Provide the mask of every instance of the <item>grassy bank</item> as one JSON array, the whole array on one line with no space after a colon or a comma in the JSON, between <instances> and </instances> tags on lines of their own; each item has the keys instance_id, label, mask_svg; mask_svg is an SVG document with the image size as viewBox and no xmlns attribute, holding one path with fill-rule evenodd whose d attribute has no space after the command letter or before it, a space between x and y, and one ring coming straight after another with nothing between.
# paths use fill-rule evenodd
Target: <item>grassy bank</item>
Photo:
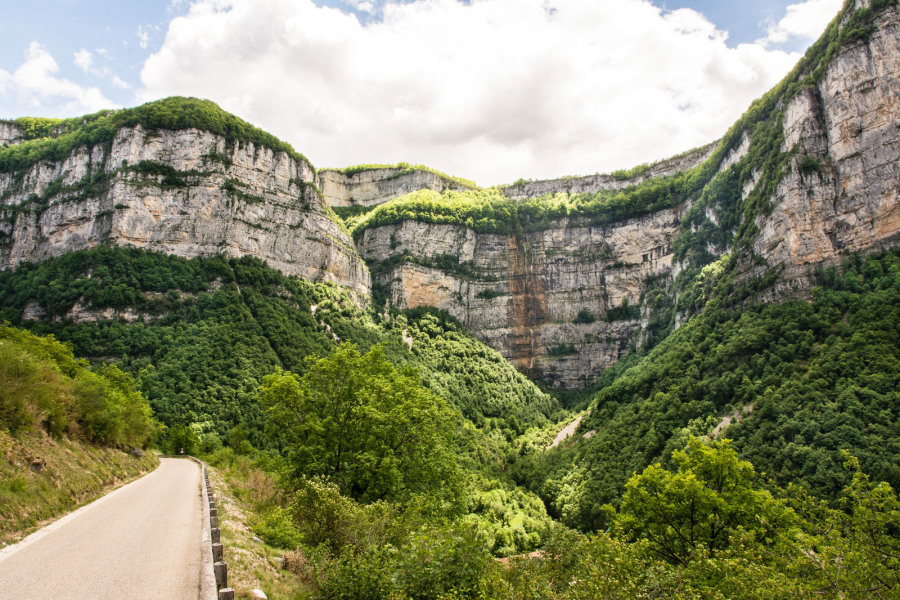
<instances>
[{"instance_id":1,"label":"grassy bank","mask_svg":"<svg viewBox=\"0 0 900 600\"><path fill-rule=\"evenodd\" d=\"M120 450L73 441L65 437L56 440L39 430L14 436L0 429L0 545L14 543L44 525L83 505L88 503L129 481L156 468L160 460L151 452L146 452L139 458Z\"/></svg>"}]
</instances>

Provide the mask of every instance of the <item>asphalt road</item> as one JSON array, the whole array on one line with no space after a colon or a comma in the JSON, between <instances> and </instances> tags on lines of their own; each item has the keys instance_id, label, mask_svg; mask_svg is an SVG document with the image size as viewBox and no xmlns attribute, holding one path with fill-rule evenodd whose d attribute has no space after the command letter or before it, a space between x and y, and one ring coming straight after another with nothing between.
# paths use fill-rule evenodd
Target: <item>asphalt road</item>
<instances>
[{"instance_id":1,"label":"asphalt road","mask_svg":"<svg viewBox=\"0 0 900 600\"><path fill-rule=\"evenodd\" d=\"M0 550L0 600L44 600L52 598L71 600L140 599L197 600L200 592L202 511L199 465L191 461L182 459L164 459L155 471L36 533L19 544Z\"/></svg>"}]
</instances>

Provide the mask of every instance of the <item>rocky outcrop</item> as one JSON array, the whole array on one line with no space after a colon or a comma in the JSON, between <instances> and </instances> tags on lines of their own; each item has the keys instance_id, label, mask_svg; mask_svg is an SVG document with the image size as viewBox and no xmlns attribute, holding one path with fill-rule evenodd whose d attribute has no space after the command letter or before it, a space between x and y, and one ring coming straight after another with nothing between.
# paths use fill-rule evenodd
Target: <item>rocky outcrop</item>
<instances>
[{"instance_id":1,"label":"rocky outcrop","mask_svg":"<svg viewBox=\"0 0 900 600\"><path fill-rule=\"evenodd\" d=\"M201 130L147 132L138 127L120 129L111 144L80 148L60 162L41 162L22 172L0 174L0 270L107 243L137 247L187 257L223 254L231 256L253 255L285 273L316 280L331 281L364 296L370 292L369 273L354 247L315 188L313 167L284 153L249 143L226 143L226 139Z\"/></svg>"},{"instance_id":2,"label":"rocky outcrop","mask_svg":"<svg viewBox=\"0 0 900 600\"><path fill-rule=\"evenodd\" d=\"M599 174L576 177L565 177L556 179L532 181L524 181L500 188L508 198L519 200L563 192L570 194L588 193L592 194L605 190L621 190L652 178L666 176L691 169L702 163L710 157L718 145L717 141L672 158L663 160L643 168L633 169L634 173L628 172L617 174Z\"/></svg>"},{"instance_id":3,"label":"rocky outcrop","mask_svg":"<svg viewBox=\"0 0 900 600\"><path fill-rule=\"evenodd\" d=\"M0 121L0 147L12 145L18 142L22 132L20 128L12 122L4 121Z\"/></svg>"},{"instance_id":4,"label":"rocky outcrop","mask_svg":"<svg viewBox=\"0 0 900 600\"><path fill-rule=\"evenodd\" d=\"M359 170L349 173L339 170L321 170L318 175L318 182L324 196L329 205L337 207L354 206L375 206L410 193L425 189L441 192L445 190L463 190L471 187L433 171L411 167L385 167Z\"/></svg>"},{"instance_id":5,"label":"rocky outcrop","mask_svg":"<svg viewBox=\"0 0 900 600\"><path fill-rule=\"evenodd\" d=\"M677 233L679 215L671 209L646 217L604 226L592 226L564 219L553 223L548 230L520 235L481 234L462 226L425 224L413 221L366 230L358 241L361 254L375 265L375 283L385 287L391 304L400 309L433 306L448 311L476 336L497 350L525 374L557 386L581 387L618 360L640 331L639 307L642 294L656 277L668 278L672 270L671 243Z\"/></svg>"},{"instance_id":6,"label":"rocky outcrop","mask_svg":"<svg viewBox=\"0 0 900 600\"><path fill-rule=\"evenodd\" d=\"M756 219L760 230L753 249L772 266L785 265L784 281L792 285L802 285L812 265L835 262L842 253L871 250L897 243L900 230L900 47L900 21L896 4L879 14L867 39L846 44L826 68L821 80L792 99L785 109L783 152L794 152L790 172L780 181L773 199L771 212Z\"/></svg>"},{"instance_id":7,"label":"rocky outcrop","mask_svg":"<svg viewBox=\"0 0 900 600\"><path fill-rule=\"evenodd\" d=\"M331 217L328 205L370 207L419 190L463 190L470 184L417 166L377 167L315 173L305 161L252 144L231 143L201 130L149 133L138 128L120 130L111 144L78 150L60 163L41 163L23 172L0 175L0 269L103 243L124 244L186 256L219 254L258 256L285 273L334 282L366 295L370 288L369 274L359 255L371 264L374 282L399 309L431 306L448 311L475 335L500 352L526 374L555 386L577 387L593 381L649 330L654 303L674 307L670 284L686 267L697 270L727 252L736 252L740 284L753 275L779 270L782 278L762 299L801 294L809 287L814 266L838 261L843 252L871 252L900 240L900 12L892 4L836 47L820 54L831 59L828 65L813 64L780 87L788 93L757 102L723 141L626 173L518 183L500 189L511 199L617 190L701 166L676 189L674 180L608 196L635 202L604 215L604 198L597 199L596 211L569 212L597 217L563 218L536 225L524 220L506 229L515 235L479 233L470 226L409 221L371 227L357 234L356 248ZM13 123L0 123L0 145L16 142L20 133ZM610 215L638 215L651 205L670 208L609 224ZM666 322L678 325L687 313L679 313ZM666 196L640 195L657 188ZM685 263L675 262L676 245Z\"/></svg>"}]
</instances>

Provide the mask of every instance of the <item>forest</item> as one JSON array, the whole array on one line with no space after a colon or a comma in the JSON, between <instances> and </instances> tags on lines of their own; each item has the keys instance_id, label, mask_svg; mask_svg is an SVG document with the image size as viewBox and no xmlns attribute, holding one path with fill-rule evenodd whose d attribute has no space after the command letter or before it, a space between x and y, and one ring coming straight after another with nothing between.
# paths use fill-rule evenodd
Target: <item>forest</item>
<instances>
[{"instance_id":1,"label":"forest","mask_svg":"<svg viewBox=\"0 0 900 600\"><path fill-rule=\"evenodd\" d=\"M849 253L806 274L811 287L785 297L774 293L780 270L754 254L750 243L771 209L775 186L790 172L811 175L826 167L817 157L784 148L783 107L793 96L817 82L842 45L866 39L876 14L897 0L876 0L834 22L783 82L751 106L704 163L689 171L595 194L549 196L514 202L495 189L419 191L370 210L346 209L342 214L356 239L367 229L411 219L506 235L542 230L561 218L600 226L675 206L686 206L672 249L679 273L646 284L640 306L622 306L606 318L641 318L647 336L583 391L560 393L530 381L447 314L433 308L397 311L377 295L366 305L334 285L284 275L252 257L183 258L111 244L0 272L0 431L5 439L31 432L120 449L150 447L199 455L242 490L253 535L280 553L298 585L289 597L322 599L865 598L900 598L900 255L896 247L865 255ZM83 144L110 143L116 128L138 124L148 129L200 127L238 143L252 142L302 158L286 145L204 101L177 98L72 120L19 120L28 143L0 150L0 172L17 173L41 160L55 160ZM165 186L185 185L184 175L153 163L131 168L163 176ZM469 266L446 254L427 266L463 275ZM747 154L726 169L718 166L746 141ZM558 431L578 420L574 436L552 442ZM587 310L576 318L587 323L597 318ZM373 274L393 263L370 264ZM0 496L17 493L2 482Z\"/></svg>"},{"instance_id":2,"label":"forest","mask_svg":"<svg viewBox=\"0 0 900 600\"><path fill-rule=\"evenodd\" d=\"M39 427L56 436L73 427L104 443L131 444L153 432L161 449L180 448L206 456L213 466L264 472L282 491L257 503L254 529L267 543L305 557L303 597L330 598L483 598L692 597L759 598L778 596L851 598L896 597L900 564L898 485L900 342L900 252L893 250L870 257L850 257L842 266L819 269L811 300L770 304L713 302L655 347L620 362L593 396L577 435L551 449L548 441L575 414L461 329L448 315L430 310L399 312L359 308L336 287L285 276L250 258L185 259L131 249L102 247L0 273L3 320L64 342L5 327L3 340L29 340L32 351L55 356L60 368L119 382L119 398L144 398L163 426L144 425L140 439L120 426L102 429L89 425L90 416L68 408L62 427L50 416L19 418L14 397L4 395L4 428ZM78 323L73 311L113 309L121 316L97 323ZM538 550L543 559L494 560ZM26 310L56 316L58 320L26 318ZM119 431L106 439L94 431Z\"/></svg>"}]
</instances>

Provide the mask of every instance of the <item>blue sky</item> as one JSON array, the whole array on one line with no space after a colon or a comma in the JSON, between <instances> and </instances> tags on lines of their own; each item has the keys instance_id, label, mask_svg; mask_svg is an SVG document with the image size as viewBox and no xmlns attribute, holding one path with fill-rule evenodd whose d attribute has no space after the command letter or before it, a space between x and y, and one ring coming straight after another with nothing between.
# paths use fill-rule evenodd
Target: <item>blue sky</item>
<instances>
[{"instance_id":1,"label":"blue sky","mask_svg":"<svg viewBox=\"0 0 900 600\"><path fill-rule=\"evenodd\" d=\"M780 79L836 13L841 0L641 0L411 0L387 3L383 0L169 0L156 1L2 0L0 7L0 119L22 116L73 116L105 108L129 106L171 94L205 96L295 145L319 166L340 166L360 162L420 162L489 184L515 179L611 170L661 158L718 137L748 105Z\"/></svg>"}]
</instances>

